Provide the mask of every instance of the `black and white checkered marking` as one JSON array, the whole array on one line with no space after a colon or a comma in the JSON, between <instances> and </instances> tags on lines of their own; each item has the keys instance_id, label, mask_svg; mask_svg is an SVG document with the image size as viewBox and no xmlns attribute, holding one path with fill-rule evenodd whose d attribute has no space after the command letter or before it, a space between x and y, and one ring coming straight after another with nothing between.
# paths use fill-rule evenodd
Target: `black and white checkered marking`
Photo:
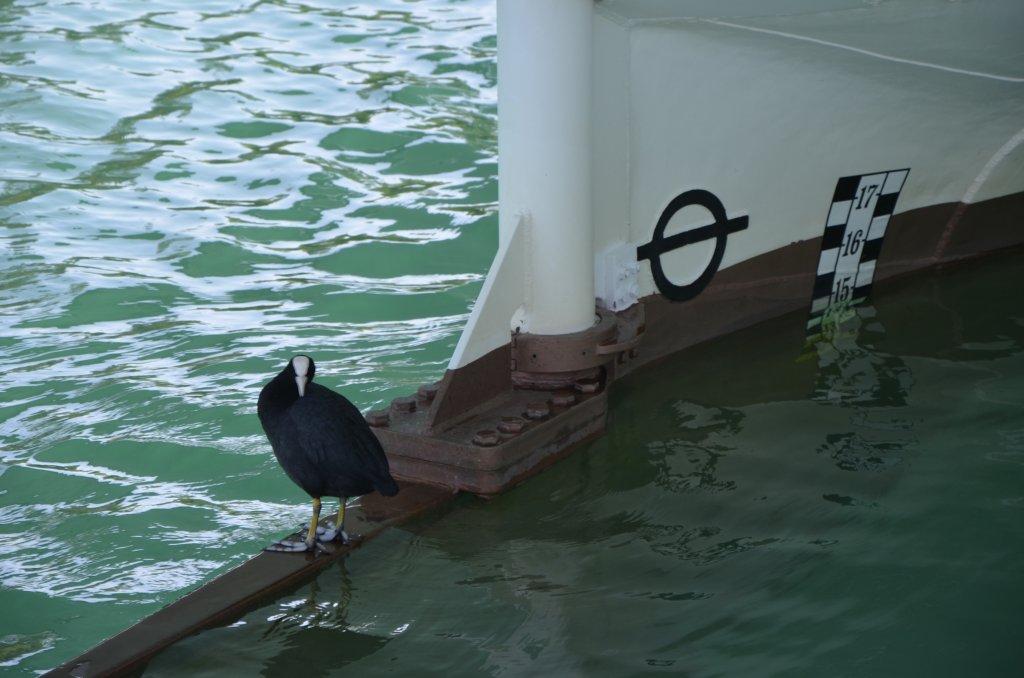
<instances>
[{"instance_id":1,"label":"black and white checkered marking","mask_svg":"<svg viewBox=\"0 0 1024 678\"><path fill-rule=\"evenodd\" d=\"M898 196L909 173L909 168L867 175L843 177L837 183L825 227L815 283L808 329L818 326L827 312L837 306L848 306L858 303L867 297L871 289L876 264L889 220L894 211Z\"/></svg>"}]
</instances>

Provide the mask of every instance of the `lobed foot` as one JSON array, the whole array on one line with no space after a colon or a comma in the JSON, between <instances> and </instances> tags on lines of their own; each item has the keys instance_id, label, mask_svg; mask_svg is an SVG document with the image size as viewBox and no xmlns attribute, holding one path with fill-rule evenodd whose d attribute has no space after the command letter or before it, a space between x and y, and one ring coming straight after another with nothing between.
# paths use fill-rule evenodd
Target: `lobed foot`
<instances>
[{"instance_id":1,"label":"lobed foot","mask_svg":"<svg viewBox=\"0 0 1024 678\"><path fill-rule=\"evenodd\" d=\"M339 541L343 544L349 544L350 540L348 535L344 530L338 531L337 528L329 523L326 525L318 525L316 529L316 541L327 543ZM308 532L309 526L307 523L302 529L303 532Z\"/></svg>"},{"instance_id":2,"label":"lobed foot","mask_svg":"<svg viewBox=\"0 0 1024 678\"><path fill-rule=\"evenodd\" d=\"M270 552L298 553L303 552L318 551L326 553L329 552L320 540L316 540L311 544L301 540L280 540L274 542L269 546L262 550Z\"/></svg>"},{"instance_id":3,"label":"lobed foot","mask_svg":"<svg viewBox=\"0 0 1024 678\"><path fill-rule=\"evenodd\" d=\"M339 541L343 544L346 545L350 543L349 537L344 530L338 530L335 528L325 529L321 534L320 529L324 528L318 528L317 537L318 541L328 542Z\"/></svg>"},{"instance_id":4,"label":"lobed foot","mask_svg":"<svg viewBox=\"0 0 1024 678\"><path fill-rule=\"evenodd\" d=\"M316 532L316 539L321 542L328 543L338 541L345 545L350 543L349 537L344 530L338 530L336 525L327 521L326 525L318 525Z\"/></svg>"},{"instance_id":5,"label":"lobed foot","mask_svg":"<svg viewBox=\"0 0 1024 678\"><path fill-rule=\"evenodd\" d=\"M311 542L300 540L282 540L276 541L262 550L270 552L296 553L316 551L327 553L331 552L324 545L326 544L340 541L344 546L350 543L349 537L344 530L339 531L334 527L318 525L315 532L315 539ZM307 524L301 528L301 533L308 533L309 525Z\"/></svg>"}]
</instances>

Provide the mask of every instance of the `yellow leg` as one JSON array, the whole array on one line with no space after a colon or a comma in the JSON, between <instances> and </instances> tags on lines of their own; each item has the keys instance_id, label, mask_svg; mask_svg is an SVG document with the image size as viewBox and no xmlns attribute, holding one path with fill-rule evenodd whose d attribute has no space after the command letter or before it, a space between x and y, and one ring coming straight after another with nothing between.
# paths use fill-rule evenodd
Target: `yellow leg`
<instances>
[{"instance_id":1,"label":"yellow leg","mask_svg":"<svg viewBox=\"0 0 1024 678\"><path fill-rule=\"evenodd\" d=\"M336 530L338 531L339 535L343 532L344 525L345 505L345 498L341 497L343 498L339 498L339 507L336 519L335 526Z\"/></svg>"},{"instance_id":2,"label":"yellow leg","mask_svg":"<svg viewBox=\"0 0 1024 678\"><path fill-rule=\"evenodd\" d=\"M321 498L313 497L313 513L309 531L305 540L307 547L311 547L315 542L316 533L321 509Z\"/></svg>"},{"instance_id":3,"label":"yellow leg","mask_svg":"<svg viewBox=\"0 0 1024 678\"><path fill-rule=\"evenodd\" d=\"M340 541L344 544L349 544L348 535L344 532L345 504L346 499L343 497L339 497L339 507L335 523L333 532L328 535L324 535L323 541Z\"/></svg>"}]
</instances>

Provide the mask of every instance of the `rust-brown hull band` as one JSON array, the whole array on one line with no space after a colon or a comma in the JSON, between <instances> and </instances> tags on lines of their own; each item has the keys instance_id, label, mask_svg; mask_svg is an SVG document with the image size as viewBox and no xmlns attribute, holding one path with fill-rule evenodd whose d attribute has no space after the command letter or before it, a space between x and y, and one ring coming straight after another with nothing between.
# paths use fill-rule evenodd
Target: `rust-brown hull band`
<instances>
[{"instance_id":1,"label":"rust-brown hull band","mask_svg":"<svg viewBox=\"0 0 1024 678\"><path fill-rule=\"evenodd\" d=\"M516 484L536 466L548 463L577 442L603 432L608 391L616 379L688 348L803 308L810 311L822 245L822 237L797 242L720 270L698 296L680 303L655 294L616 314L598 309L599 322L591 329L568 335L544 336L512 335L508 344L463 367L447 371L430 402L413 407L407 398L393 404L387 415L371 419L397 476L480 494L498 493ZM878 284L901 275L1024 243L1024 193L970 205L950 203L911 210L892 216L873 277ZM502 422L512 417L527 421L525 427L511 433L500 431ZM560 389L576 392L568 405L555 406ZM531 404L547 409L547 415L531 419L528 415Z\"/></svg>"}]
</instances>

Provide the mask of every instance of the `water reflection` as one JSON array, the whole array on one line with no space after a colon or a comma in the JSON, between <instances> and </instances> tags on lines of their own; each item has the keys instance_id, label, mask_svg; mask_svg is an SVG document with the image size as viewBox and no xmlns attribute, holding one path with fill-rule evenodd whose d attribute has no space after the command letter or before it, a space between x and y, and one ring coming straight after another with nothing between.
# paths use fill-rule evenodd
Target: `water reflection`
<instances>
[{"instance_id":1,"label":"water reflection","mask_svg":"<svg viewBox=\"0 0 1024 678\"><path fill-rule=\"evenodd\" d=\"M248 615L228 627L207 632L201 642L186 640L166 651L147 667L145 676L180 675L183 671L193 675L221 675L225 672L258 675L292 675L298 666L306 674L314 676L336 675L343 668L379 651L407 629L407 624L382 632L379 625L350 617L349 611L356 586L343 560L318 579L271 605Z\"/></svg>"},{"instance_id":2,"label":"water reflection","mask_svg":"<svg viewBox=\"0 0 1024 678\"><path fill-rule=\"evenodd\" d=\"M819 366L815 398L848 405L890 407L906 405L905 399L913 384L912 374L901 358L878 351L872 346L885 335L885 328L879 320L877 311L872 304L863 304L850 308L846 307L826 315L822 323L821 334L813 343Z\"/></svg>"},{"instance_id":3,"label":"water reflection","mask_svg":"<svg viewBox=\"0 0 1024 678\"><path fill-rule=\"evenodd\" d=\"M839 469L846 471L885 472L902 465L918 445L913 433L914 423L905 411L914 386L913 372L902 357L884 352L875 347L885 342L886 330L874 305L865 303L859 305L830 310L823 319L819 334L809 348L817 355L818 373L813 397L816 401L853 409L856 413L845 431L827 433L816 451L831 458ZM852 506L858 500L838 495L825 495L824 499Z\"/></svg>"}]
</instances>

